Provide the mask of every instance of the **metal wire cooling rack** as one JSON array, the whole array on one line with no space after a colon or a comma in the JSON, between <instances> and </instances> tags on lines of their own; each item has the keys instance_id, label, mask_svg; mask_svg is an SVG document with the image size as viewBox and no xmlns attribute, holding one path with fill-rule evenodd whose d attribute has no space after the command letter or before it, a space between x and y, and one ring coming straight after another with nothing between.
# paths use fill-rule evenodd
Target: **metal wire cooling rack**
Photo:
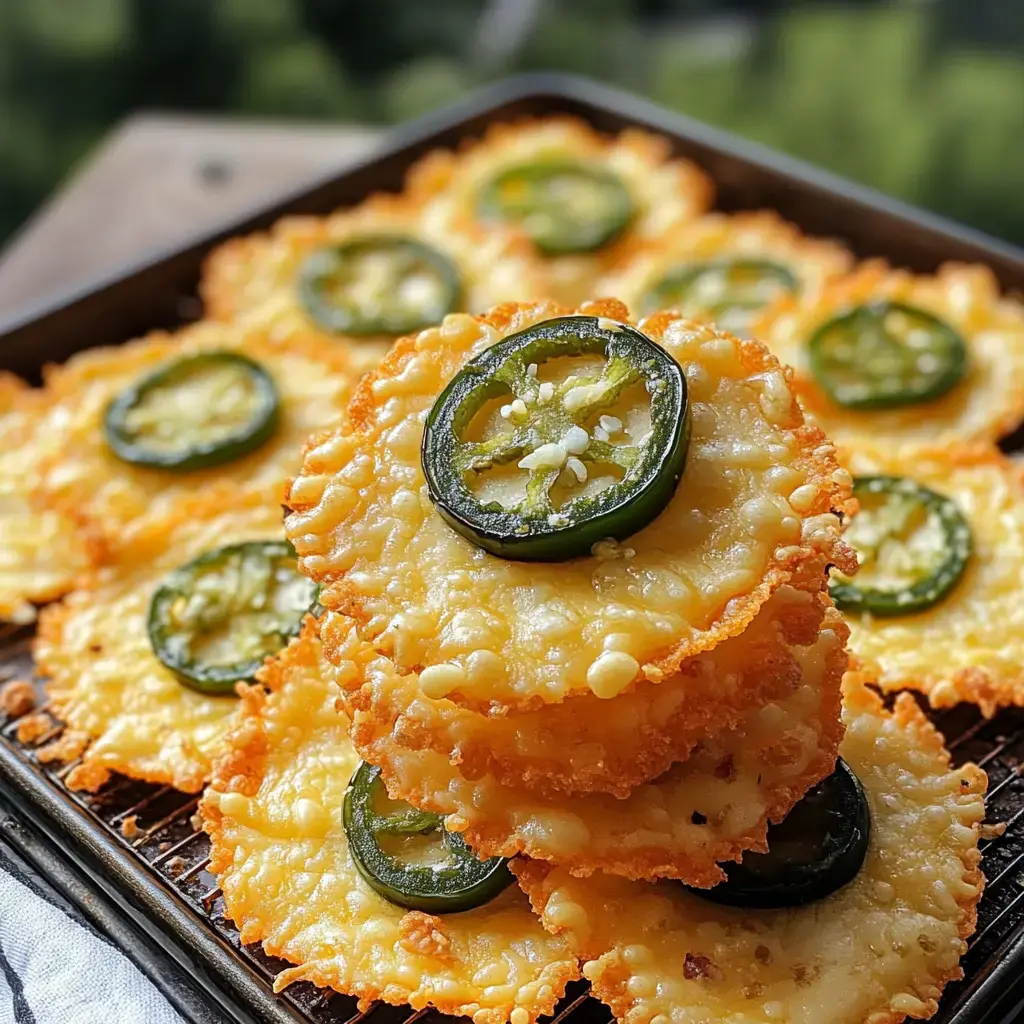
<instances>
[{"instance_id":1,"label":"metal wire cooling rack","mask_svg":"<svg viewBox=\"0 0 1024 1024\"><path fill-rule=\"evenodd\" d=\"M60 765L46 762L45 748L61 735L62 725L50 716L45 731L26 744L17 738L19 718L6 720L0 728L1 768L47 789L56 805L75 810L96 840L123 856L109 865L113 873L126 873L125 856L148 875L148 885L177 895L178 929L200 928L216 937L223 951L278 1011L265 1019L325 1024L434 1024L449 1019L435 1012L379 1004L360 1013L353 998L299 983L272 997L273 978L288 965L263 953L258 945L243 946L232 923L225 918L223 900L215 878L208 871L210 844L193 819L199 797L118 777L96 794L75 793L63 783L78 761ZM966 978L948 989L937 1021L947 1024L977 1019L978 993L992 972L1020 966L1024 935L1024 710L1009 710L988 721L971 708L962 707L935 717L958 764L972 759L989 773L988 820L1006 823L1005 833L982 840L983 866L988 882L979 910L978 926L963 963ZM550 1024L608 1024L610 1011L588 995L585 983L575 983L558 1008ZM23 632L4 637L0 680L33 678L28 636ZM30 714L47 714L45 698L38 688L40 701Z\"/></svg>"}]
</instances>

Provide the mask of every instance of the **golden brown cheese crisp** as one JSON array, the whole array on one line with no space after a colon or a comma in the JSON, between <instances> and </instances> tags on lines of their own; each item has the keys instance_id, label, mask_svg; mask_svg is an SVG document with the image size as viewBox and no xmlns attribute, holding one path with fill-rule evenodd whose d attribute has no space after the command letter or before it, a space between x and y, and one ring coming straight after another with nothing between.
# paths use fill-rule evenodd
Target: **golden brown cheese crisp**
<instances>
[{"instance_id":1,"label":"golden brown cheese crisp","mask_svg":"<svg viewBox=\"0 0 1024 1024\"><path fill-rule=\"evenodd\" d=\"M739 859L745 850L763 849L767 822L781 819L804 793L833 770L840 736L840 684L846 665L844 642L847 631L838 613L831 608L817 641L794 651L800 683L785 696L749 711L737 727L708 736L688 757L659 778L636 787L625 799L599 793L544 797L515 785L500 785L493 777L469 775L437 751L404 747L386 740L365 747L362 742L365 715L355 712L352 737L366 759L379 765L390 794L425 810L447 815L447 827L460 833L477 852L488 857L522 854L555 863L574 874L586 875L598 870L633 878L676 877L696 886L712 886L725 878L719 862ZM364 669L371 679L395 673L387 659L377 658Z\"/></svg>"},{"instance_id":2,"label":"golden brown cheese crisp","mask_svg":"<svg viewBox=\"0 0 1024 1024\"><path fill-rule=\"evenodd\" d=\"M355 738L366 759L378 764L377 748L427 749L448 758L467 779L488 775L501 784L549 796L598 791L625 797L639 784L662 774L710 735L737 726L751 709L789 695L801 682L801 665L793 649L816 643L826 608L817 595L825 584L824 573L803 591L786 584L777 590L742 634L684 663L678 672L661 683L646 682L608 701L588 692L535 711L511 712L503 717L484 715L444 698L425 697L415 675L393 671L369 672L359 658L377 658L371 646L354 641L351 623L332 615L324 625L326 641L346 669L335 674L350 708L359 712Z\"/></svg>"},{"instance_id":3,"label":"golden brown cheese crisp","mask_svg":"<svg viewBox=\"0 0 1024 1024\"><path fill-rule=\"evenodd\" d=\"M205 826L212 839L211 871L217 874L229 916L239 925L242 943L261 941L266 952L296 964L276 977L277 991L301 980L357 996L362 1010L378 999L419 1009L431 1005L448 1014L469 1016L477 1024L529 1023L550 1012L569 981L579 976L578 964L563 940L545 933L518 887L512 886L490 902L473 910L440 916L405 910L384 900L362 880L350 856L343 821L344 790L360 759L348 738L348 720L336 710L336 692L325 680L319 642L311 620L302 635L262 671L261 679L271 692L253 686L243 695L243 716L202 803Z\"/></svg>"},{"instance_id":4,"label":"golden brown cheese crisp","mask_svg":"<svg viewBox=\"0 0 1024 1024\"><path fill-rule=\"evenodd\" d=\"M1024 419L1024 306L1019 301L1000 297L996 280L988 268L976 265L946 264L933 276L916 276L904 270L892 270L878 260L863 263L857 271L802 301L795 297L764 316L753 330L781 361L796 368L795 385L807 411L835 443L859 450L884 453L898 449L911 458L917 451L940 450L952 444L992 442L1015 429ZM968 353L967 376L940 398L886 410L858 411L834 405L814 380L806 364L806 345L816 328L854 306L880 299L894 300L920 308L946 322L963 337Z\"/></svg>"},{"instance_id":5,"label":"golden brown cheese crisp","mask_svg":"<svg viewBox=\"0 0 1024 1024\"><path fill-rule=\"evenodd\" d=\"M599 251L567 254L543 258L544 296L573 305L594 294L594 285L599 275L613 265L630 245L660 237L709 210L714 196L710 179L690 161L670 158L670 147L667 139L636 129L627 129L615 138L600 135L582 121L566 116L493 125L479 141L468 143L460 151L438 150L427 156L410 170L406 190L424 209L426 219L442 231L463 231L480 225L477 205L480 189L503 169L534 160L571 160L613 172L624 185L637 211L625 234Z\"/></svg>"},{"instance_id":6,"label":"golden brown cheese crisp","mask_svg":"<svg viewBox=\"0 0 1024 1024\"><path fill-rule=\"evenodd\" d=\"M122 346L83 351L61 366L49 366L44 373L50 408L37 433L43 454L33 474L33 487L48 507L77 515L105 538L116 542L125 525L140 517L172 515L175 504L220 485L229 485L239 495L261 493L269 506L282 500L289 478L299 468L301 447L310 433L340 422L355 376L344 350L317 339L298 339L285 349L233 325L204 321L172 334L158 332ZM126 387L176 358L208 350L234 350L261 364L273 377L281 399L281 416L276 432L264 445L242 458L206 469L184 472L136 466L119 460L106 443L102 423L107 404Z\"/></svg>"},{"instance_id":7,"label":"golden brown cheese crisp","mask_svg":"<svg viewBox=\"0 0 1024 1024\"><path fill-rule=\"evenodd\" d=\"M31 623L36 617L35 604L55 599L73 588L76 580L101 555L100 544L70 515L41 507L32 495L33 479L42 452L36 436L46 408L44 393L29 387L13 375L0 373L0 621Z\"/></svg>"},{"instance_id":8,"label":"golden brown cheese crisp","mask_svg":"<svg viewBox=\"0 0 1024 1024\"><path fill-rule=\"evenodd\" d=\"M302 471L291 486L287 530L307 574L324 584L323 605L357 620L361 638L371 641L403 670L417 669L428 696L446 696L481 710L534 707L589 690L610 698L643 678L661 683L685 660L742 631L776 588L797 577L814 577L830 562L853 569L834 512L848 500L849 474L835 463L833 448L818 430L806 425L783 371L762 347L662 313L639 325L682 365L688 382L693 427L685 473L672 499L657 519L621 544L600 544L591 556L556 564L513 562L489 555L453 531L432 508L422 471L420 451L424 420L440 391L466 360L505 336L570 310L550 303L500 307L484 319L454 314L439 327L399 341L378 370L364 377L349 410L351 425L327 434L307 449ZM604 300L583 305L579 312L624 323L628 315L620 302ZM615 661L637 665L632 679L621 673L611 682L598 659L612 651L629 656ZM425 669L446 665L426 685Z\"/></svg>"},{"instance_id":9,"label":"golden brown cheese crisp","mask_svg":"<svg viewBox=\"0 0 1024 1024\"><path fill-rule=\"evenodd\" d=\"M863 782L873 818L866 862L853 882L820 901L785 910L744 910L715 905L671 883L630 882L604 874L582 879L535 861L514 861L514 870L549 930L567 936L585 961L584 974L618 1020L628 1024L887 1024L934 1014L945 983L960 977L959 960L973 931L984 880L979 867L978 833L984 814L985 773L972 764L953 770L941 738L909 695L901 695L890 715L873 692L853 682L845 692L846 735L840 752Z\"/></svg>"},{"instance_id":10,"label":"golden brown cheese crisp","mask_svg":"<svg viewBox=\"0 0 1024 1024\"><path fill-rule=\"evenodd\" d=\"M463 311L481 312L500 302L541 297L544 292L536 261L528 244L509 233L468 224L461 231L441 230L424 215L422 204L382 193L351 209L341 210L325 217L291 216L278 221L268 232L229 240L212 252L205 264L200 289L209 317L234 322L262 332L279 344L303 335L314 335L346 350L359 373L376 365L395 338L391 336L355 336L326 333L305 313L295 281L303 260L317 249L361 236L399 236L424 243L448 258L458 270L463 286Z\"/></svg>"},{"instance_id":11,"label":"golden brown cheese crisp","mask_svg":"<svg viewBox=\"0 0 1024 1024\"><path fill-rule=\"evenodd\" d=\"M859 672L888 691L909 688L925 693L933 707L950 707L963 700L977 704L987 716L1003 706L1024 704L1024 610L1021 599L1021 584L1024 579L1024 468L992 448L951 449L926 459L850 454L846 460L855 473L888 473L907 476L954 500L970 525L975 549L963 577L948 595L931 608L912 615L881 618L849 613L851 659Z\"/></svg>"},{"instance_id":12,"label":"golden brown cheese crisp","mask_svg":"<svg viewBox=\"0 0 1024 1024\"><path fill-rule=\"evenodd\" d=\"M49 676L47 687L52 711L72 730L93 737L82 761L67 778L72 788L96 790L115 772L197 793L209 777L212 763L237 712L238 700L233 696L208 696L187 687L153 655L147 631L147 614L152 593L168 572L206 551L249 540L280 539L282 531L280 509L253 496L243 502L230 488L225 488L179 506L175 518L150 521L135 528L130 538L113 551L109 565L97 571L84 587L42 611L34 650L41 674Z\"/></svg>"},{"instance_id":13,"label":"golden brown cheese crisp","mask_svg":"<svg viewBox=\"0 0 1024 1024\"><path fill-rule=\"evenodd\" d=\"M639 247L595 286L595 294L619 296L635 315L641 315L647 293L668 275L705 264L740 260L765 261L791 274L796 283L796 293L805 298L818 293L826 282L848 271L852 263L852 255L838 242L803 235L798 228L768 209L730 215L714 212L675 229L661 238ZM718 292L695 291L676 311L693 319L712 320L707 304L722 301L726 296ZM754 307L742 314L734 310L722 327L745 335L751 333L751 326L779 301L776 297L767 308Z\"/></svg>"}]
</instances>

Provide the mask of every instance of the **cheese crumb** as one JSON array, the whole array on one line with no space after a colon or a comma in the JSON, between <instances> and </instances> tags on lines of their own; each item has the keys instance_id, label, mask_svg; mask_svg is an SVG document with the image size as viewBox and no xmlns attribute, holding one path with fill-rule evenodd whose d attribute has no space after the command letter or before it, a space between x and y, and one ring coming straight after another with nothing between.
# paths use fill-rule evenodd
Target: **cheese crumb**
<instances>
[{"instance_id":1,"label":"cheese crumb","mask_svg":"<svg viewBox=\"0 0 1024 1024\"><path fill-rule=\"evenodd\" d=\"M567 460L566 465L576 478L579 483L584 483L587 479L588 475L586 467L582 461L573 455Z\"/></svg>"},{"instance_id":2,"label":"cheese crumb","mask_svg":"<svg viewBox=\"0 0 1024 1024\"><path fill-rule=\"evenodd\" d=\"M560 469L565 465L568 455L566 448L557 443L545 443L519 461L518 468L530 471L536 469L545 470Z\"/></svg>"},{"instance_id":3,"label":"cheese crumb","mask_svg":"<svg viewBox=\"0 0 1024 1024\"><path fill-rule=\"evenodd\" d=\"M551 382L544 382L540 384L538 392L538 404L545 404L553 398L554 394L554 384Z\"/></svg>"},{"instance_id":4,"label":"cheese crumb","mask_svg":"<svg viewBox=\"0 0 1024 1024\"><path fill-rule=\"evenodd\" d=\"M629 654L619 651L607 651L599 656L590 666L587 673L587 682L594 694L598 697L608 699L619 695L633 681L640 669L638 661Z\"/></svg>"},{"instance_id":5,"label":"cheese crumb","mask_svg":"<svg viewBox=\"0 0 1024 1024\"><path fill-rule=\"evenodd\" d=\"M585 429L574 425L566 431L565 435L561 438L561 445L570 455L579 455L584 453L589 445L590 441L590 437Z\"/></svg>"},{"instance_id":6,"label":"cheese crumb","mask_svg":"<svg viewBox=\"0 0 1024 1024\"><path fill-rule=\"evenodd\" d=\"M608 415L601 415L599 419L600 426L610 434L615 433L622 429L622 421L616 417Z\"/></svg>"},{"instance_id":7,"label":"cheese crumb","mask_svg":"<svg viewBox=\"0 0 1024 1024\"><path fill-rule=\"evenodd\" d=\"M419 676L420 689L428 698L439 698L443 697L464 683L466 678L464 669L457 664L445 663L426 667L422 670Z\"/></svg>"}]
</instances>

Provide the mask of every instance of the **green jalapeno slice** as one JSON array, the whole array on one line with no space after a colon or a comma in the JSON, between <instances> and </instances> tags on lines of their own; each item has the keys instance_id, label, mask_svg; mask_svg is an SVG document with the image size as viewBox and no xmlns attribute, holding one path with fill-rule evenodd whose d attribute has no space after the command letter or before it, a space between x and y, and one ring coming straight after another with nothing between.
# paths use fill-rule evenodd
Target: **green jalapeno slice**
<instances>
[{"instance_id":1,"label":"green jalapeno slice","mask_svg":"<svg viewBox=\"0 0 1024 1024\"><path fill-rule=\"evenodd\" d=\"M503 170L483 186L478 196L478 213L483 221L515 224L523 229L542 253L552 255L593 251L615 240L625 231L636 212L632 198L619 177L608 169L568 159L546 159L514 165Z\"/></svg>"},{"instance_id":2,"label":"green jalapeno slice","mask_svg":"<svg viewBox=\"0 0 1024 1024\"><path fill-rule=\"evenodd\" d=\"M459 271L449 258L437 250L412 238L374 235L357 237L316 250L307 257L299 269L297 281L300 299L307 313L318 326L328 332L361 336L406 334L438 323L449 313L461 309L463 288Z\"/></svg>"},{"instance_id":3,"label":"green jalapeno slice","mask_svg":"<svg viewBox=\"0 0 1024 1024\"><path fill-rule=\"evenodd\" d=\"M441 516L458 532L486 551L512 560L561 561L590 553L594 543L607 539L623 540L651 522L669 504L683 472L689 438L689 410L686 380L680 367L666 351L631 326L589 316L568 316L545 321L505 338L467 362L438 397L428 417L420 453L431 499Z\"/></svg>"},{"instance_id":4,"label":"green jalapeno slice","mask_svg":"<svg viewBox=\"0 0 1024 1024\"><path fill-rule=\"evenodd\" d=\"M104 417L104 435L111 450L120 460L141 466L177 471L193 471L235 460L262 446L275 432L279 418L280 399L273 379L261 365L238 353L216 350L178 358L140 379L118 394L108 405Z\"/></svg>"},{"instance_id":5,"label":"green jalapeno slice","mask_svg":"<svg viewBox=\"0 0 1024 1024\"><path fill-rule=\"evenodd\" d=\"M893 408L928 401L946 394L966 375L968 362L966 346L960 334L942 320L922 309L894 301L879 301L856 307L818 327L808 343L809 366L813 375L832 401L847 408L864 410Z\"/></svg>"},{"instance_id":6,"label":"green jalapeno slice","mask_svg":"<svg viewBox=\"0 0 1024 1024\"><path fill-rule=\"evenodd\" d=\"M865 859L870 839L871 823L869 806L861 783L847 763L839 757L834 773L814 787L798 802L783 821L769 826L767 837L768 853L745 853L741 862L723 865L727 880L709 889L690 889L693 893L713 902L735 907L767 909L799 906L821 899L843 887L857 876Z\"/></svg>"},{"instance_id":7,"label":"green jalapeno slice","mask_svg":"<svg viewBox=\"0 0 1024 1024\"><path fill-rule=\"evenodd\" d=\"M491 901L513 882L505 858L478 859L459 834L445 830L442 816L420 811L401 801L389 798L377 767L362 762L354 773L345 796L343 819L353 862L366 882L387 901L402 907L436 914L465 911Z\"/></svg>"},{"instance_id":8,"label":"green jalapeno slice","mask_svg":"<svg viewBox=\"0 0 1024 1024\"><path fill-rule=\"evenodd\" d=\"M650 288L641 300L641 308L644 315L663 309L674 309L686 315L707 318L723 329L742 335L749 331L754 314L783 294L798 291L799 283L794 274L782 264L765 259L743 258L728 258L680 266L668 272Z\"/></svg>"},{"instance_id":9,"label":"green jalapeno slice","mask_svg":"<svg viewBox=\"0 0 1024 1024\"><path fill-rule=\"evenodd\" d=\"M953 500L902 476L869 476L854 478L853 493L860 505L843 537L856 551L859 565L857 575L851 579L834 570L830 582L830 594L840 610L871 613L876 616L896 616L925 610L942 600L962 578L973 548L971 527Z\"/></svg>"},{"instance_id":10,"label":"green jalapeno slice","mask_svg":"<svg viewBox=\"0 0 1024 1024\"><path fill-rule=\"evenodd\" d=\"M260 541L235 544L210 551L172 571L156 589L150 603L147 625L151 647L158 660L188 686L209 695L232 694L236 682L252 680L265 658L278 652L299 632L303 618L316 601L317 586L299 573L295 551L287 541Z\"/></svg>"}]
</instances>

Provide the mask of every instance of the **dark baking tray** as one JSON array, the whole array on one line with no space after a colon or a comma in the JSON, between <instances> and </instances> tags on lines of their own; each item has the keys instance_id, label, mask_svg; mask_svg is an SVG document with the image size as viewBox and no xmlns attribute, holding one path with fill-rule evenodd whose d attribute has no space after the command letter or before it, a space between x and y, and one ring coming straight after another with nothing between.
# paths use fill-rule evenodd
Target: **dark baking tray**
<instances>
[{"instance_id":1,"label":"dark baking tray","mask_svg":"<svg viewBox=\"0 0 1024 1024\"><path fill-rule=\"evenodd\" d=\"M0 365L34 380L44 362L60 360L90 345L114 344L155 327L171 327L198 316L200 309L195 293L202 260L211 247L225 238L263 228L288 213L323 214L381 190L398 190L409 165L429 150L478 135L490 124L519 117L571 113L608 132L636 124L667 135L677 153L696 160L717 182L719 209L774 208L810 233L838 236L862 256L876 255L926 273L946 260L981 261L990 265L1005 290L1024 295L1024 253L1008 245L617 91L567 76L533 75L511 79L395 131L372 158L246 218L98 280L92 286L39 307L17 311L0 324ZM119 778L94 797L69 793L62 781L68 770L40 763L37 750L59 734L60 724L33 746L17 742L15 721L0 725L0 827L4 838L101 927L116 938L191 1021L336 1024L366 1019L369 1024L399 1024L440 1015L379 1005L359 1015L351 998L298 985L275 997L269 983L284 965L253 947L242 947L224 912L215 880L206 871L208 844L190 821L196 798ZM990 773L989 819L1009 823L1005 835L983 842L988 887L979 911L979 926L964 962L966 979L948 989L937 1019L944 1024L990 1024L1017 1019L1024 1001L1024 826L1024 711L1010 710L987 722L971 707L934 716L959 761L976 760ZM11 628L0 630L0 678L30 677L29 636ZM558 1009L557 1024L606 1024L610 1014L577 984ZM128 838L121 823L134 814L140 831Z\"/></svg>"}]
</instances>

